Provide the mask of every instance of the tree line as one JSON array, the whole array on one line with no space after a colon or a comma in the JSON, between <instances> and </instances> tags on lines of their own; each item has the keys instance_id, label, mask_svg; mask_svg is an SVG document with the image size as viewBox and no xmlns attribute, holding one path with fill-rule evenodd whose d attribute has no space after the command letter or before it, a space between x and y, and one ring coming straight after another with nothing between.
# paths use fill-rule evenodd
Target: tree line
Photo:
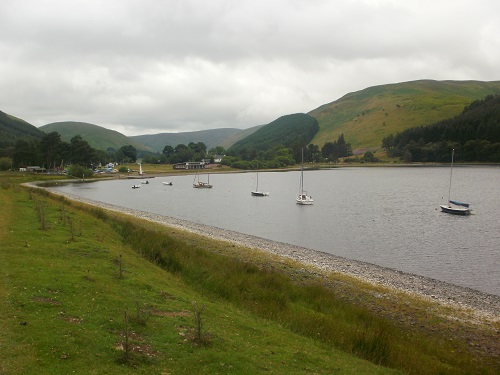
<instances>
[{"instance_id":1,"label":"tree line","mask_svg":"<svg viewBox=\"0 0 500 375\"><path fill-rule=\"evenodd\" d=\"M136 162L137 156L137 151L133 146L129 145L123 146L118 150L109 147L107 151L98 150L91 147L88 142L79 135L74 136L69 143L61 140L61 135L57 132L46 133L40 140L27 140L21 139L16 142L12 154L12 163L14 168L30 166L39 166L49 170L57 170L69 165L79 166L91 170L101 165L106 164L111 161L124 163L131 162Z\"/></svg>"},{"instance_id":2,"label":"tree line","mask_svg":"<svg viewBox=\"0 0 500 375\"><path fill-rule=\"evenodd\" d=\"M251 149L251 151L245 148L236 150L231 149L227 152L227 156L222 160L222 164L241 169L254 169L259 168L263 169L274 168L279 168L300 163L302 155L302 148L304 151L304 161L309 163L330 162L336 163L341 158L352 156L352 149L350 144L346 142L342 133L335 142L326 142L321 148L317 145L311 143L293 144L290 148L279 144L267 150L263 150Z\"/></svg>"},{"instance_id":3,"label":"tree line","mask_svg":"<svg viewBox=\"0 0 500 375\"><path fill-rule=\"evenodd\" d=\"M450 160L451 150L455 148L456 160L470 162L500 162L500 95L488 95L485 99L473 101L470 105L466 106L461 114L455 117L438 122L431 125L410 128L396 134L392 134L382 140L382 146L387 152L388 156L399 157L406 162L446 162Z\"/></svg>"},{"instance_id":4,"label":"tree line","mask_svg":"<svg viewBox=\"0 0 500 375\"><path fill-rule=\"evenodd\" d=\"M223 146L218 146L208 150L206 145L202 142L195 143L191 141L188 145L180 144L174 147L166 145L161 153L153 154L146 154L142 160L146 164L172 164L188 162L198 162L204 160L210 160L211 164L215 162L216 157L223 156L220 164L232 167L238 169L253 169L260 168L264 169L275 168L279 168L295 164L301 161L301 150L304 149L304 160L307 162L337 162L339 158L347 157L352 155L351 145L345 141L342 133L335 142L328 142L322 147L312 144L299 144L288 147L278 144L269 149L247 149L246 147L226 150Z\"/></svg>"}]
</instances>

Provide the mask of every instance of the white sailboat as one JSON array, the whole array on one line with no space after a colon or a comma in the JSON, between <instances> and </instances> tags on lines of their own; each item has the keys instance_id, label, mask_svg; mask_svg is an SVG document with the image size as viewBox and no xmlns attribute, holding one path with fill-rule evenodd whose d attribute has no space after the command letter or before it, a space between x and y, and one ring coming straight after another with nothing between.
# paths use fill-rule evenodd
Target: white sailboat
<instances>
[{"instance_id":1,"label":"white sailboat","mask_svg":"<svg viewBox=\"0 0 500 375\"><path fill-rule=\"evenodd\" d=\"M199 180L199 175L200 174L196 173L193 183L193 187L196 188L210 188L214 187L210 184L209 179L209 174L207 174L207 182L203 182Z\"/></svg>"},{"instance_id":2,"label":"white sailboat","mask_svg":"<svg viewBox=\"0 0 500 375\"><path fill-rule=\"evenodd\" d=\"M306 193L308 192L304 190L304 186L303 167L303 148L302 151L302 158L301 171L300 184L300 188L299 193L296 199L296 203L302 205L311 205L313 204L313 200L311 196Z\"/></svg>"},{"instance_id":3,"label":"white sailboat","mask_svg":"<svg viewBox=\"0 0 500 375\"><path fill-rule=\"evenodd\" d=\"M143 174L142 168L142 164L140 162L139 164L140 170L139 171L139 175L142 176Z\"/></svg>"},{"instance_id":4,"label":"white sailboat","mask_svg":"<svg viewBox=\"0 0 500 375\"><path fill-rule=\"evenodd\" d=\"M452 151L452 155L450 173L449 189L448 196L448 204L440 205L441 210L446 213L458 215L468 215L471 213L471 209L469 208L469 204L453 200L450 199L451 195L452 176L453 172L454 152L454 148Z\"/></svg>"},{"instance_id":5,"label":"white sailboat","mask_svg":"<svg viewBox=\"0 0 500 375\"><path fill-rule=\"evenodd\" d=\"M253 191L251 191L251 195L254 196L258 196L262 197L264 196L268 196L269 194L270 193L266 192L259 191L258 184L259 184L258 173L259 171L257 167L256 176L256 189Z\"/></svg>"}]
</instances>

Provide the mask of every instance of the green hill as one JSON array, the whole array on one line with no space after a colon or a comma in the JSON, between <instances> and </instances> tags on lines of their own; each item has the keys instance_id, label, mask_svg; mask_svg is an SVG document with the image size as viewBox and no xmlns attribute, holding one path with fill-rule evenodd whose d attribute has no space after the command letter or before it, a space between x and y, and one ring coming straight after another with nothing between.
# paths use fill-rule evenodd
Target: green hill
<instances>
[{"instance_id":1,"label":"green hill","mask_svg":"<svg viewBox=\"0 0 500 375\"><path fill-rule=\"evenodd\" d=\"M392 133L397 133L411 127L427 125L455 116L461 113L465 106L476 100L484 98L489 94L500 94L500 81L487 82L473 81L444 81L420 80L414 81L370 87L360 91L350 93L331 103L323 105L307 114L318 120L320 129L311 142L321 147L327 142L334 142L342 132L347 142L351 143L353 149L377 147L381 147L382 139Z\"/></svg>"},{"instance_id":2,"label":"green hill","mask_svg":"<svg viewBox=\"0 0 500 375\"><path fill-rule=\"evenodd\" d=\"M25 121L0 111L0 148L9 147L14 146L17 140L41 139L43 137L44 133L34 126L30 124Z\"/></svg>"},{"instance_id":3,"label":"green hill","mask_svg":"<svg viewBox=\"0 0 500 375\"><path fill-rule=\"evenodd\" d=\"M96 149L105 151L110 147L117 150L126 145L133 145L137 150L150 151L154 151L116 131L105 128L97 125L81 122L67 121L69 122L57 122L48 124L38 128L46 133L57 132L60 134L63 141L69 142L74 136L79 135L88 142L91 147Z\"/></svg>"},{"instance_id":4,"label":"green hill","mask_svg":"<svg viewBox=\"0 0 500 375\"><path fill-rule=\"evenodd\" d=\"M427 126L413 127L383 139L383 146L389 156L396 156L403 157L406 161L429 162L442 162L449 161L451 150L455 148L456 154L455 160L460 161L473 162L477 161L486 162L500 162L500 95L495 96L489 95L483 100L473 101L460 115Z\"/></svg>"},{"instance_id":5,"label":"green hill","mask_svg":"<svg viewBox=\"0 0 500 375\"><path fill-rule=\"evenodd\" d=\"M221 142L220 146L223 146L225 149L229 149L232 145L241 140L252 134L264 126L265 125L259 125L249 128L241 130L238 132L231 135L225 139Z\"/></svg>"},{"instance_id":6,"label":"green hill","mask_svg":"<svg viewBox=\"0 0 500 375\"><path fill-rule=\"evenodd\" d=\"M167 144L168 145L174 147L179 144L183 144L187 145L191 142L195 143L202 142L206 145L208 149L221 145L222 145L227 138L239 133L242 129L228 128L222 128L220 129L215 129L191 132L171 133L163 133L134 136L128 137L132 140L156 151L161 152Z\"/></svg>"},{"instance_id":7,"label":"green hill","mask_svg":"<svg viewBox=\"0 0 500 375\"><path fill-rule=\"evenodd\" d=\"M245 149L249 150L252 149L266 151L278 146L282 146L290 148L300 148L309 143L319 129L316 119L306 114L300 113L283 116L272 122L262 127L248 136L232 145L230 150L236 153Z\"/></svg>"}]
</instances>

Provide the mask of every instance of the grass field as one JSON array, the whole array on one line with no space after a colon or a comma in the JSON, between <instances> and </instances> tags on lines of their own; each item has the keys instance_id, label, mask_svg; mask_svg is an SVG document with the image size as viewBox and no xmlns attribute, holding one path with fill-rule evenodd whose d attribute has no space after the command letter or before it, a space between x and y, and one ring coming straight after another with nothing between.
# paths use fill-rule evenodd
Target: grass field
<instances>
[{"instance_id":1,"label":"grass field","mask_svg":"<svg viewBox=\"0 0 500 375\"><path fill-rule=\"evenodd\" d=\"M327 283L313 271L257 252L165 227L46 194L43 190L22 188L18 185L29 178L14 174L2 174L0 178L0 244L0 331L0 374L70 373L123 374L249 374L254 373L289 374L494 373L498 371L498 359L478 355L460 340L448 336L448 331L471 330L470 326L458 322L443 322L442 311L406 297L396 296L399 303L392 314L407 308L417 322L433 321L439 332L416 330L379 312L388 308L383 301L370 305L373 295L363 295L374 288L339 276L329 276Z\"/></svg>"}]
</instances>

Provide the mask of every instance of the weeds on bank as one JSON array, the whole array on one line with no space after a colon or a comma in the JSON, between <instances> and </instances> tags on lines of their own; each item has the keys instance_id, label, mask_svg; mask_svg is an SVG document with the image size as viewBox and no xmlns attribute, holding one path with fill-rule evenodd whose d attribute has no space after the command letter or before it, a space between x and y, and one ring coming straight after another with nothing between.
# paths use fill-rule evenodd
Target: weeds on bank
<instances>
[{"instance_id":1,"label":"weeds on bank","mask_svg":"<svg viewBox=\"0 0 500 375\"><path fill-rule=\"evenodd\" d=\"M258 267L246 262L241 262L185 244L172 238L163 232L147 228L127 220L117 219L115 223L124 240L150 261L179 276L205 294L226 300L264 318L273 320L292 331L321 341L328 345L346 351L375 363L400 369L409 373L428 372L432 373L447 372L453 367L457 372L467 368L474 373L477 369L470 356L464 355L457 356L450 345L439 340L404 331L388 321L365 309L342 301L335 296L335 292L314 282L307 285L297 285L287 276L276 271Z\"/></svg>"}]
</instances>

